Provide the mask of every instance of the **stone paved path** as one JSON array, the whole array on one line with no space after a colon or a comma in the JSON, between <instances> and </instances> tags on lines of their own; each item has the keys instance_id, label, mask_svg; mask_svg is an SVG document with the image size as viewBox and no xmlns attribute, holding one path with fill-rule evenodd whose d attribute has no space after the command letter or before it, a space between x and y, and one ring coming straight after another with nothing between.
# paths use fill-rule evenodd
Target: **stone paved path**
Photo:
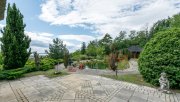
<instances>
[{"instance_id":1,"label":"stone paved path","mask_svg":"<svg viewBox=\"0 0 180 102\"><path fill-rule=\"evenodd\" d=\"M51 79L48 78L41 75L39 76L28 77L13 81L6 81L0 82L0 102L180 102L180 94L175 93L171 94L165 94L160 92L155 89L149 87L134 85L136 84L132 84L125 82L117 81L110 79L98 76L87 75L79 74L73 74L62 77L59 77Z\"/></svg>"}]
</instances>

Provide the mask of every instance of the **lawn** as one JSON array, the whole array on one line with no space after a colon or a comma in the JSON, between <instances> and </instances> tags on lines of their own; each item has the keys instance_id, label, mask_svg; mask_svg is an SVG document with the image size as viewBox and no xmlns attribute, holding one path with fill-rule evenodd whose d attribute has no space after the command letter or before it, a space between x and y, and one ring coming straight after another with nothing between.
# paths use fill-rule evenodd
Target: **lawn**
<instances>
[{"instance_id":1,"label":"lawn","mask_svg":"<svg viewBox=\"0 0 180 102\"><path fill-rule=\"evenodd\" d=\"M47 77L51 78L61 76L67 75L69 74L65 71L64 70L57 74L55 74L55 70L53 69L49 69L51 70L43 71L39 71L27 73L22 76L27 77L29 77L39 75L45 75Z\"/></svg>"},{"instance_id":2,"label":"lawn","mask_svg":"<svg viewBox=\"0 0 180 102\"><path fill-rule=\"evenodd\" d=\"M129 68L130 67L129 64L128 60L123 60L118 63L118 68L119 70L123 70Z\"/></svg>"},{"instance_id":3,"label":"lawn","mask_svg":"<svg viewBox=\"0 0 180 102\"><path fill-rule=\"evenodd\" d=\"M114 75L103 75L101 76L105 77L117 80L131 83L139 85L147 86L150 87L157 88L157 86L154 86L148 83L143 80L142 75L138 74L127 74L125 75L118 75L117 77ZM178 89L169 89L174 92L180 93L180 90Z\"/></svg>"},{"instance_id":4,"label":"lawn","mask_svg":"<svg viewBox=\"0 0 180 102\"><path fill-rule=\"evenodd\" d=\"M152 87L154 87L154 86L144 81L141 75L139 74L127 74L125 75L117 75L119 76L111 75L102 75L102 76L113 79L123 81L132 83L136 84L141 85Z\"/></svg>"}]
</instances>

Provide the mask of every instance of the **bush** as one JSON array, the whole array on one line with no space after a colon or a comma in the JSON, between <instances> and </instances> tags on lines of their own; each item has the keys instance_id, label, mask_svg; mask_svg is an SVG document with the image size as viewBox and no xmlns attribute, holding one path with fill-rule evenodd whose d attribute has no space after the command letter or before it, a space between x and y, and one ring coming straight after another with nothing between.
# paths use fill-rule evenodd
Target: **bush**
<instances>
[{"instance_id":1,"label":"bush","mask_svg":"<svg viewBox=\"0 0 180 102\"><path fill-rule=\"evenodd\" d=\"M33 59L30 59L28 60L23 68L14 69L10 70L3 70L1 71L0 69L0 77L1 81L2 79L6 79L10 80L11 79L15 79L19 78L23 76L23 74L36 71L44 71L54 68L54 65L58 63L62 63L64 61L61 59L56 60L48 58L44 58L41 60L40 67L39 69L35 67L35 63Z\"/></svg>"},{"instance_id":2,"label":"bush","mask_svg":"<svg viewBox=\"0 0 180 102\"><path fill-rule=\"evenodd\" d=\"M41 58L40 69L40 70L44 71L49 69L53 69L55 65L59 63L59 64L63 63L63 59L57 59L57 60L49 58L43 58L42 60Z\"/></svg>"},{"instance_id":3,"label":"bush","mask_svg":"<svg viewBox=\"0 0 180 102\"><path fill-rule=\"evenodd\" d=\"M145 81L149 82L154 85L159 85L159 81L158 80L160 76L161 73L163 72L167 73L168 78L170 82L170 87L173 88L180 88L180 29L171 29L169 30L157 33L145 46L144 49L140 55L138 63L139 63L139 70L141 74L142 74Z\"/></svg>"},{"instance_id":4,"label":"bush","mask_svg":"<svg viewBox=\"0 0 180 102\"><path fill-rule=\"evenodd\" d=\"M35 63L33 59L28 59L25 65L26 66L30 66L35 67Z\"/></svg>"},{"instance_id":5,"label":"bush","mask_svg":"<svg viewBox=\"0 0 180 102\"><path fill-rule=\"evenodd\" d=\"M3 69L3 65L0 65L0 71L4 70Z\"/></svg>"},{"instance_id":6,"label":"bush","mask_svg":"<svg viewBox=\"0 0 180 102\"><path fill-rule=\"evenodd\" d=\"M129 63L127 59L123 59L125 60L121 60L118 64L118 68L119 70L123 70L129 68L130 67Z\"/></svg>"},{"instance_id":7,"label":"bush","mask_svg":"<svg viewBox=\"0 0 180 102\"><path fill-rule=\"evenodd\" d=\"M55 59L47 58L43 58L42 60L41 58L40 64L40 68L39 69L35 67L35 63L33 59L29 59L26 63L25 67L30 67L28 68L30 72L35 71L39 71L37 70L42 71L46 71L46 70L54 68L54 65L58 64L59 62L59 64L63 62L63 60L61 59L53 60Z\"/></svg>"},{"instance_id":8,"label":"bush","mask_svg":"<svg viewBox=\"0 0 180 102\"><path fill-rule=\"evenodd\" d=\"M72 57L72 60L75 61L81 60L85 60L94 59L90 56L84 55L79 55L81 54L77 55L76 55Z\"/></svg>"},{"instance_id":9,"label":"bush","mask_svg":"<svg viewBox=\"0 0 180 102\"><path fill-rule=\"evenodd\" d=\"M55 59L57 60L53 60L55 61L55 65L57 65L59 63L60 64L64 62L63 59Z\"/></svg>"},{"instance_id":10,"label":"bush","mask_svg":"<svg viewBox=\"0 0 180 102\"><path fill-rule=\"evenodd\" d=\"M5 70L0 72L0 79L8 79L8 80L12 79L16 79L22 76L23 74L24 72L25 74L25 70L22 69L24 68L20 68L16 69L10 70Z\"/></svg>"}]
</instances>

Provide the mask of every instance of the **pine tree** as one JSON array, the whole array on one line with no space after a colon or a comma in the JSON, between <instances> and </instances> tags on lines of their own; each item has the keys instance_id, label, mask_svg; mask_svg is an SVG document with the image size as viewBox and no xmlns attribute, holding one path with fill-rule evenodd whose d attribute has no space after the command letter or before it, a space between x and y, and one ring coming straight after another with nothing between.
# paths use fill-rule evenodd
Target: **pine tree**
<instances>
[{"instance_id":1,"label":"pine tree","mask_svg":"<svg viewBox=\"0 0 180 102\"><path fill-rule=\"evenodd\" d=\"M1 43L1 47L3 58L3 68L6 69L13 69L21 67L23 67L28 59L31 53L30 44L31 40L26 34L25 36L24 30L25 26L26 26L23 21L23 16L19 10L18 8L17 10L15 3L14 3L12 7L8 3L7 15L6 22L6 26L1 31L3 35L1 39L2 45Z\"/></svg>"},{"instance_id":2,"label":"pine tree","mask_svg":"<svg viewBox=\"0 0 180 102\"><path fill-rule=\"evenodd\" d=\"M53 44L50 44L49 47L49 53L48 54L51 58L56 59L63 59L65 47L66 46L62 43L64 42L57 38L55 39L53 39Z\"/></svg>"},{"instance_id":3,"label":"pine tree","mask_svg":"<svg viewBox=\"0 0 180 102\"><path fill-rule=\"evenodd\" d=\"M85 54L86 50L86 43L84 41L82 44L81 50L81 54Z\"/></svg>"}]
</instances>

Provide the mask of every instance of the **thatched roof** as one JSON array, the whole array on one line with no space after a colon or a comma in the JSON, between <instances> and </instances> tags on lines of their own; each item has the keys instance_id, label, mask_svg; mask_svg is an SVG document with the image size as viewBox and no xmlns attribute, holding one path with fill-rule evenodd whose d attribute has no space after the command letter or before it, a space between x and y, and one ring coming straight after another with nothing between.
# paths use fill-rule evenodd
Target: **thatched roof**
<instances>
[{"instance_id":1,"label":"thatched roof","mask_svg":"<svg viewBox=\"0 0 180 102\"><path fill-rule=\"evenodd\" d=\"M141 52L142 50L142 48L137 45L132 45L134 46L131 46L127 49L131 52Z\"/></svg>"},{"instance_id":2,"label":"thatched roof","mask_svg":"<svg viewBox=\"0 0 180 102\"><path fill-rule=\"evenodd\" d=\"M6 0L0 0L0 20L3 20L4 18L4 13L6 5Z\"/></svg>"}]
</instances>

